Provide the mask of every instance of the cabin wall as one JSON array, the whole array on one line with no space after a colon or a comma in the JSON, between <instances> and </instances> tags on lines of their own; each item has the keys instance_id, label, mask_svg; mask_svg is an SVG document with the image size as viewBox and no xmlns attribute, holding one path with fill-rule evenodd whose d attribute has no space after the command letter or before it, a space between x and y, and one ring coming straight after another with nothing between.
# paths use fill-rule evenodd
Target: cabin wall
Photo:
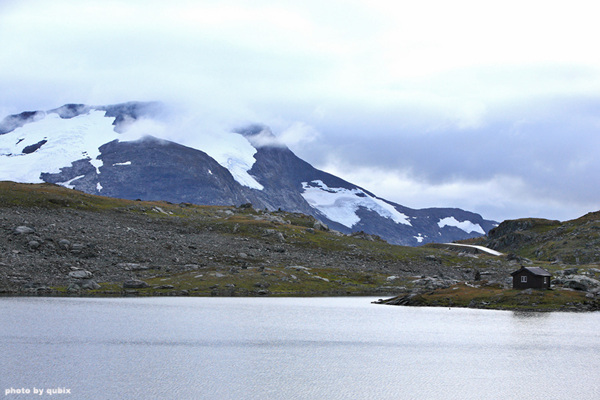
<instances>
[{"instance_id":1,"label":"cabin wall","mask_svg":"<svg viewBox=\"0 0 600 400\"><path fill-rule=\"evenodd\" d=\"M532 288L537 289L550 288L550 283L551 277L547 277L530 274L528 271L524 271L517 274L513 275L513 289L525 289ZM522 276L527 277L527 282L522 282Z\"/></svg>"}]
</instances>

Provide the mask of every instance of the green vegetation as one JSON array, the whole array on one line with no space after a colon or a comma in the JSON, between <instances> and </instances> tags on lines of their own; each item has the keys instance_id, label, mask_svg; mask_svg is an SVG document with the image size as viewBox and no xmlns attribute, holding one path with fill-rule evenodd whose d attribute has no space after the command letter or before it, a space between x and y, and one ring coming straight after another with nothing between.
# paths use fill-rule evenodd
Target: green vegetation
<instances>
[{"instance_id":1,"label":"green vegetation","mask_svg":"<svg viewBox=\"0 0 600 400\"><path fill-rule=\"evenodd\" d=\"M398 304L416 306L459 307L524 311L578 311L584 309L596 310L600 308L600 301L588 298L584 292L571 290L523 290L505 289L496 285L472 285L463 282L444 289L418 294L412 297L406 294L387 300L387 304Z\"/></svg>"}]
</instances>

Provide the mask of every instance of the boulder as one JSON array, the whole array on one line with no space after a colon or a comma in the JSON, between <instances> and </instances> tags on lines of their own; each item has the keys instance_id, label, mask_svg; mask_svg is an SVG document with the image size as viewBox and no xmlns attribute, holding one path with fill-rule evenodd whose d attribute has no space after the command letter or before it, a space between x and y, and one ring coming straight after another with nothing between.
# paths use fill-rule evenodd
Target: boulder
<instances>
[{"instance_id":1,"label":"boulder","mask_svg":"<svg viewBox=\"0 0 600 400\"><path fill-rule=\"evenodd\" d=\"M35 232L36 231L32 228L27 226L19 226L14 229L14 233L17 234L31 234Z\"/></svg>"},{"instance_id":2,"label":"boulder","mask_svg":"<svg viewBox=\"0 0 600 400\"><path fill-rule=\"evenodd\" d=\"M161 285L153 287L156 289L162 289L160 290L167 289L174 289L174 286L172 285L168 285L169 284L165 285Z\"/></svg>"},{"instance_id":3,"label":"boulder","mask_svg":"<svg viewBox=\"0 0 600 400\"><path fill-rule=\"evenodd\" d=\"M562 271L564 275L576 275L578 271L578 268L574 268L576 267L572 268L565 269Z\"/></svg>"},{"instance_id":4,"label":"boulder","mask_svg":"<svg viewBox=\"0 0 600 400\"><path fill-rule=\"evenodd\" d=\"M146 288L150 286L149 284L143 281L135 279L129 279L131 280L124 281L122 285L124 289L137 289Z\"/></svg>"},{"instance_id":5,"label":"boulder","mask_svg":"<svg viewBox=\"0 0 600 400\"><path fill-rule=\"evenodd\" d=\"M119 263L118 262L117 267L123 269L127 271L134 271L145 270L149 269L149 267L136 263Z\"/></svg>"},{"instance_id":6,"label":"boulder","mask_svg":"<svg viewBox=\"0 0 600 400\"><path fill-rule=\"evenodd\" d=\"M71 252L74 253L81 253L82 251L85 247L85 245L81 243L74 243L71 247Z\"/></svg>"},{"instance_id":7,"label":"boulder","mask_svg":"<svg viewBox=\"0 0 600 400\"><path fill-rule=\"evenodd\" d=\"M325 224L320 221L318 221L313 224L313 229L318 230L325 231L329 231L329 227Z\"/></svg>"},{"instance_id":8,"label":"boulder","mask_svg":"<svg viewBox=\"0 0 600 400\"><path fill-rule=\"evenodd\" d=\"M69 272L69 276L70 278L79 279L88 279L92 277L93 275L90 271L82 270L77 270Z\"/></svg>"},{"instance_id":9,"label":"boulder","mask_svg":"<svg viewBox=\"0 0 600 400\"><path fill-rule=\"evenodd\" d=\"M99 289L102 287L96 282L93 280L89 279L87 280L82 280L80 283L81 288L84 289L94 290Z\"/></svg>"},{"instance_id":10,"label":"boulder","mask_svg":"<svg viewBox=\"0 0 600 400\"><path fill-rule=\"evenodd\" d=\"M574 275L567 278L563 280L563 286L571 289L583 291L590 291L591 289L600 287L600 281L583 275Z\"/></svg>"},{"instance_id":11,"label":"boulder","mask_svg":"<svg viewBox=\"0 0 600 400\"><path fill-rule=\"evenodd\" d=\"M77 279L70 282L67 289L70 292L77 292L82 290L83 289L92 289L90 290L100 289L101 287L98 283L91 279Z\"/></svg>"}]
</instances>

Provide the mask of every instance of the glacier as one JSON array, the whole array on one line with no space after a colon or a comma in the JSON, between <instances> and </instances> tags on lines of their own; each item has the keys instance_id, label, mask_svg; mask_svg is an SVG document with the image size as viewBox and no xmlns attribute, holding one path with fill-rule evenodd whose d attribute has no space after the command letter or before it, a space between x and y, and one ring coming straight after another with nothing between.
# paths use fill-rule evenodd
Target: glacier
<instances>
[{"instance_id":1,"label":"glacier","mask_svg":"<svg viewBox=\"0 0 600 400\"><path fill-rule=\"evenodd\" d=\"M102 161L97 159L100 154L99 147L103 144L118 138L119 134L113 130L113 118L104 118L105 111L90 111L89 114L82 115L69 119L62 119L57 113L49 113L42 119L33 123L27 124L10 132L0 136L0 156L6 157L0 165L0 180L10 180L26 183L41 183L40 171L51 173L59 173L61 168L70 166L72 161L88 158L97 169L102 165ZM21 151L27 146L35 145L43 140L47 141L33 153L25 154Z\"/></svg>"},{"instance_id":2,"label":"glacier","mask_svg":"<svg viewBox=\"0 0 600 400\"><path fill-rule=\"evenodd\" d=\"M360 217L356 214L360 206L378 213L382 217L391 219L398 224L402 224L411 225L408 217L404 214L399 212L390 204L371 196L359 189L329 188L322 180L313 180L311 185L307 182L302 182L303 191L302 195L307 202L313 207L317 209L329 219L350 228L360 221Z\"/></svg>"},{"instance_id":3,"label":"glacier","mask_svg":"<svg viewBox=\"0 0 600 400\"><path fill-rule=\"evenodd\" d=\"M485 235L485 232L479 224L475 224L472 222L467 220L465 221L459 221L452 217L448 217L441 219L438 223L438 225L441 229L445 226L451 226L459 228L467 233L476 232Z\"/></svg>"}]
</instances>

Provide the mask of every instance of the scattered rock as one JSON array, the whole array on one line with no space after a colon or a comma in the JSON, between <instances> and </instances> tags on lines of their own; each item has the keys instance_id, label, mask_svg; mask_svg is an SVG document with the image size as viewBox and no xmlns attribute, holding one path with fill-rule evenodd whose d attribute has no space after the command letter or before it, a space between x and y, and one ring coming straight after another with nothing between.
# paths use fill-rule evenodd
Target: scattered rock
<instances>
[{"instance_id":1,"label":"scattered rock","mask_svg":"<svg viewBox=\"0 0 600 400\"><path fill-rule=\"evenodd\" d=\"M433 290L438 289L447 288L458 283L460 281L453 279L446 279L434 277L425 277L420 279L413 281L414 285L422 287L428 290Z\"/></svg>"},{"instance_id":2,"label":"scattered rock","mask_svg":"<svg viewBox=\"0 0 600 400\"><path fill-rule=\"evenodd\" d=\"M158 285L160 286L156 286L153 288L161 290L164 289L174 289L174 286L172 285Z\"/></svg>"},{"instance_id":3,"label":"scattered rock","mask_svg":"<svg viewBox=\"0 0 600 400\"><path fill-rule=\"evenodd\" d=\"M71 246L71 250L69 250L73 253L81 253L85 247L85 245L81 243L75 243Z\"/></svg>"},{"instance_id":4,"label":"scattered rock","mask_svg":"<svg viewBox=\"0 0 600 400\"><path fill-rule=\"evenodd\" d=\"M353 237L359 239L371 241L383 241L383 239L377 235L369 234L364 232L364 231L361 231L357 232L352 232L351 235Z\"/></svg>"},{"instance_id":5,"label":"scattered rock","mask_svg":"<svg viewBox=\"0 0 600 400\"><path fill-rule=\"evenodd\" d=\"M297 271L302 271L300 270L309 271L310 269L310 268L302 266L287 266L286 269L293 269Z\"/></svg>"},{"instance_id":6,"label":"scattered rock","mask_svg":"<svg viewBox=\"0 0 600 400\"><path fill-rule=\"evenodd\" d=\"M273 237L277 239L277 240L281 242L285 242L285 237L282 232L272 229L265 229L264 232L263 236L268 237Z\"/></svg>"},{"instance_id":7,"label":"scattered rock","mask_svg":"<svg viewBox=\"0 0 600 400\"><path fill-rule=\"evenodd\" d=\"M316 221L313 225L313 229L323 231L329 231L329 227L327 225L320 221Z\"/></svg>"}]
</instances>

